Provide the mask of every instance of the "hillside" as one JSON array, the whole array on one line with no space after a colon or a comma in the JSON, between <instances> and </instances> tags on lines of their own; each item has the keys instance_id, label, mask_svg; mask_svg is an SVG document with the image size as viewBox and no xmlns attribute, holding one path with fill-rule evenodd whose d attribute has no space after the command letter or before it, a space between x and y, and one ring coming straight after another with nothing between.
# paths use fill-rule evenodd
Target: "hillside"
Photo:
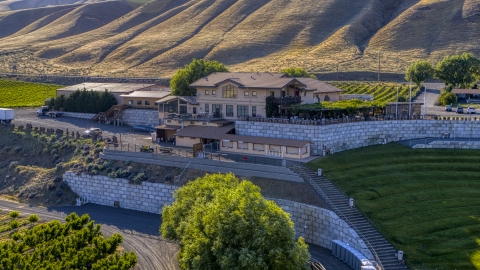
<instances>
[{"instance_id":1,"label":"hillside","mask_svg":"<svg viewBox=\"0 0 480 270\"><path fill-rule=\"evenodd\" d=\"M445 0L199 0L118 0L114 1L92 0L70 0L66 1L46 0L5 0L0 2L0 72L10 72L14 64L21 73L54 73L151 76L168 77L178 68L196 58L214 59L223 62L236 71L278 70L290 66L301 66L314 73L331 72L336 70L337 64L340 71L377 71L379 54L382 72L402 73L408 64L417 59L427 59L435 63L446 55L468 51L480 56L478 41L480 34L480 0L449 1Z\"/></svg>"}]
</instances>

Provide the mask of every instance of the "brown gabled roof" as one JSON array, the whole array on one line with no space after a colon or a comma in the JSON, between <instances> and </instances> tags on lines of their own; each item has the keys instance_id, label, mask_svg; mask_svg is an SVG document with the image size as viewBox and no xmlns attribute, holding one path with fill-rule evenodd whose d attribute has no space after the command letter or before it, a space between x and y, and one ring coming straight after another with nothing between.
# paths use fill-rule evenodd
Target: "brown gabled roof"
<instances>
[{"instance_id":1,"label":"brown gabled roof","mask_svg":"<svg viewBox=\"0 0 480 270\"><path fill-rule=\"evenodd\" d=\"M178 136L207 139L224 140L239 142L249 143L253 143L282 146L297 147L301 148L306 146L308 144L313 144L309 141L301 140L295 140L276 138L261 137L251 136L244 136L232 134L226 134L236 127L234 124L225 126L221 127L193 126L188 126L182 129L178 130L175 136Z\"/></svg>"},{"instance_id":2,"label":"brown gabled roof","mask_svg":"<svg viewBox=\"0 0 480 270\"><path fill-rule=\"evenodd\" d=\"M306 85L306 90L313 90L315 94L326 93L343 92L344 90L335 87L324 82L320 81L316 79L305 77L300 77L302 78L297 78L298 80L299 81L305 85Z\"/></svg>"},{"instance_id":3,"label":"brown gabled roof","mask_svg":"<svg viewBox=\"0 0 480 270\"><path fill-rule=\"evenodd\" d=\"M480 95L480 89L454 89L451 91L455 94L473 94Z\"/></svg>"},{"instance_id":4,"label":"brown gabled roof","mask_svg":"<svg viewBox=\"0 0 480 270\"><path fill-rule=\"evenodd\" d=\"M190 84L191 87L217 87L221 83L229 81L236 84L242 88L259 88L280 89L284 87L290 83L296 81L300 84L302 84L299 80L287 76L283 73L262 73L258 72L254 73L232 72L216 72L218 73L213 73ZM303 84L302 87L306 87Z\"/></svg>"}]
</instances>

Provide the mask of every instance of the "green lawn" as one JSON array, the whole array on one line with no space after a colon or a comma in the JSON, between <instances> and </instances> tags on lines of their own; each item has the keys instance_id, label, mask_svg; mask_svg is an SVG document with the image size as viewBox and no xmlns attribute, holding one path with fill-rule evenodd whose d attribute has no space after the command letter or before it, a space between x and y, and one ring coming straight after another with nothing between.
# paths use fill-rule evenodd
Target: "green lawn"
<instances>
[{"instance_id":1,"label":"green lawn","mask_svg":"<svg viewBox=\"0 0 480 270\"><path fill-rule=\"evenodd\" d=\"M45 104L44 103L46 98L51 98L56 96L56 89L62 88L62 86L37 83L33 83L11 80L0 79L0 108L23 107L37 107Z\"/></svg>"},{"instance_id":2,"label":"green lawn","mask_svg":"<svg viewBox=\"0 0 480 270\"><path fill-rule=\"evenodd\" d=\"M374 225L396 248L404 251L406 260L411 269L480 269L480 151L470 150L426 149L411 149L394 143L385 145L361 148L343 152L313 161L306 165L313 169L322 168L327 178L337 185L344 192L355 199L355 204Z\"/></svg>"}]
</instances>

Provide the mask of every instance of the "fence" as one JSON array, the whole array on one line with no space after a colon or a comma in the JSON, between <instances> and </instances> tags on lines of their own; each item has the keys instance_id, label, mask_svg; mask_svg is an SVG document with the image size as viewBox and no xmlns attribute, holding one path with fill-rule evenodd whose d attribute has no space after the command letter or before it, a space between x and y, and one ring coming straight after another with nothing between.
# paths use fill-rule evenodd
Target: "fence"
<instances>
[{"instance_id":1,"label":"fence","mask_svg":"<svg viewBox=\"0 0 480 270\"><path fill-rule=\"evenodd\" d=\"M267 165L272 166L283 166L283 159L279 159L259 156L249 156L237 154L224 153L216 152L215 150L211 150L206 147L206 150L205 152L201 152L196 158L200 158L228 162L233 162L255 164ZM174 156L183 157L194 158L193 153L193 149L186 148L170 147L163 146L159 145L151 146L132 144L121 144L109 143L107 146L108 149L115 150L133 152L147 152L157 154ZM208 152L209 149L212 152Z\"/></svg>"}]
</instances>

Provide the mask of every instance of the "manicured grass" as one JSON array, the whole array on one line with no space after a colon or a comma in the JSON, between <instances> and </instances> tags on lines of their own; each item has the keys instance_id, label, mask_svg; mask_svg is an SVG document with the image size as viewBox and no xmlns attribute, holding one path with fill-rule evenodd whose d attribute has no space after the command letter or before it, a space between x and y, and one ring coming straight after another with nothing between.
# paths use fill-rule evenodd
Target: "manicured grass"
<instances>
[{"instance_id":1,"label":"manicured grass","mask_svg":"<svg viewBox=\"0 0 480 270\"><path fill-rule=\"evenodd\" d=\"M411 269L480 269L480 150L425 149L411 149L398 144L388 144L379 146L368 147L337 153L331 156L316 160L306 165L313 169L322 168L327 178L337 185L343 192L355 199L355 204L381 233L397 248L404 251L406 260Z\"/></svg>"},{"instance_id":2,"label":"manicured grass","mask_svg":"<svg viewBox=\"0 0 480 270\"><path fill-rule=\"evenodd\" d=\"M45 99L47 98L51 98L56 96L56 90L63 86L37 83L32 83L12 80L8 80L0 79L0 108L23 107L36 107L44 105Z\"/></svg>"}]
</instances>

